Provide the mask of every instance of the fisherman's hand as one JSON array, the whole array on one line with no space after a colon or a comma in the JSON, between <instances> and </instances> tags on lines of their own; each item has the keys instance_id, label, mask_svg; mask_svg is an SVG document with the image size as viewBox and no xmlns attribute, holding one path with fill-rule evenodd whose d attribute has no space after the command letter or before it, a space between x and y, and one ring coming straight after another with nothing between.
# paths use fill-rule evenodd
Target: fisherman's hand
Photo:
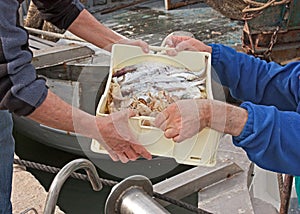
<instances>
[{"instance_id":1,"label":"fisherman's hand","mask_svg":"<svg viewBox=\"0 0 300 214\"><path fill-rule=\"evenodd\" d=\"M121 44L130 45L137 46L142 47L140 48L144 51L142 52L148 53L149 51L149 47L148 43L145 42L141 40L124 39L122 39L115 43L116 44Z\"/></svg>"},{"instance_id":2,"label":"fisherman's hand","mask_svg":"<svg viewBox=\"0 0 300 214\"><path fill-rule=\"evenodd\" d=\"M177 55L178 52L186 50L192 51L207 52L212 53L212 49L211 47L196 39L188 36L178 36L170 35L170 36L166 38L165 45L168 47L173 48L175 49L167 51L167 54L171 56Z\"/></svg>"},{"instance_id":3,"label":"fisherman's hand","mask_svg":"<svg viewBox=\"0 0 300 214\"><path fill-rule=\"evenodd\" d=\"M154 122L154 125L164 131L164 135L168 138L172 138L176 142L181 142L187 139L192 137L199 132L204 128L207 127L209 119L210 105L207 105L207 101L203 99L191 99L187 100L180 100L176 102L169 105L165 110L158 114Z\"/></svg>"},{"instance_id":4,"label":"fisherman's hand","mask_svg":"<svg viewBox=\"0 0 300 214\"><path fill-rule=\"evenodd\" d=\"M135 116L134 112L130 110L126 110L118 112L110 114L106 117L97 117L97 122L100 134L98 141L103 143L102 144L108 152L111 158L115 161L119 160L124 163L128 162L129 160L133 161L137 159L141 156L149 160L152 158L151 154L141 145L131 131L128 124L128 119L133 116Z\"/></svg>"}]
</instances>

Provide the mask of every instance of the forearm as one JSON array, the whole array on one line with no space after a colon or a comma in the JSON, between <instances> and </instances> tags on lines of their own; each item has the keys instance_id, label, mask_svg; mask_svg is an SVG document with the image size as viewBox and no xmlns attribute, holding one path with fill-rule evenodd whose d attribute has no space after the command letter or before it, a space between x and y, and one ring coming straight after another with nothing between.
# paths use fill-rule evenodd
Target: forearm
<instances>
[{"instance_id":1,"label":"forearm","mask_svg":"<svg viewBox=\"0 0 300 214\"><path fill-rule=\"evenodd\" d=\"M48 95L45 100L40 107L39 107L31 114L28 117L33 120L44 125L54 128L59 129L70 132L74 132L90 137L94 136L97 131L95 124L95 120L93 116L70 105L57 96L49 90Z\"/></svg>"},{"instance_id":2,"label":"forearm","mask_svg":"<svg viewBox=\"0 0 300 214\"><path fill-rule=\"evenodd\" d=\"M234 136L239 136L242 131L246 123L248 118L248 114L246 110L242 108L222 102L215 100L207 100L207 102L210 107L209 106L210 111L208 119L207 126L215 130Z\"/></svg>"},{"instance_id":3,"label":"forearm","mask_svg":"<svg viewBox=\"0 0 300 214\"><path fill-rule=\"evenodd\" d=\"M83 10L70 26L68 30L77 36L91 43L108 51L111 51L112 44L126 38L113 31L102 24L91 14L86 10Z\"/></svg>"},{"instance_id":4,"label":"forearm","mask_svg":"<svg viewBox=\"0 0 300 214\"><path fill-rule=\"evenodd\" d=\"M115 161L120 160L125 163L131 160L135 160L140 156L151 160L151 154L143 147L140 144L132 134L128 126L128 117L133 115L128 114L125 111L116 113L106 117L97 117L89 114L77 108L71 106L49 91L48 95L42 105L33 112L29 117L39 123L55 128L83 135L84 136L95 139L107 150L111 158Z\"/></svg>"}]
</instances>

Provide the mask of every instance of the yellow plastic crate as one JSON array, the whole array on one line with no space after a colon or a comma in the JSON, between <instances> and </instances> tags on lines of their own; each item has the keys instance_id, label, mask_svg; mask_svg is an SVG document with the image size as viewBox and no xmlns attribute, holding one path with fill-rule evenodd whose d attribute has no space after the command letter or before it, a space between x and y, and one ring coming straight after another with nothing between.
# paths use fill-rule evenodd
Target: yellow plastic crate
<instances>
[{"instance_id":1,"label":"yellow plastic crate","mask_svg":"<svg viewBox=\"0 0 300 214\"><path fill-rule=\"evenodd\" d=\"M214 166L216 162L216 155L219 142L222 133L216 131L208 128L205 129L195 136L180 143L176 143L171 139L167 139L164 135L163 131L155 127L142 125L146 121L152 121L156 118L141 116L137 117L133 117L129 119L129 124L133 132L137 137L139 141L152 155L169 157L175 159L179 164ZM184 51L173 57L163 54L151 53L145 54L139 47L124 45L114 45L112 51L110 70L109 76L105 91L102 96L97 107L96 116L107 116L107 100L112 78L113 71L127 66L147 61L153 61L160 62L179 67L184 67L194 71L199 71L206 66L206 91L208 99L213 99L211 80L211 54L204 52L198 52ZM100 153L107 153L105 149L96 140L92 140L91 149L93 152Z\"/></svg>"}]
</instances>

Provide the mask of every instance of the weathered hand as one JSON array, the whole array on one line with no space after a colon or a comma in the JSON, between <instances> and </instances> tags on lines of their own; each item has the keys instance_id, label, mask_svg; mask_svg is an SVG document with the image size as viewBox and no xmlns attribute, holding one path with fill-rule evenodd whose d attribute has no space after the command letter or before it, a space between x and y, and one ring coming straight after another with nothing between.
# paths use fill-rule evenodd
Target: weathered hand
<instances>
[{"instance_id":1,"label":"weathered hand","mask_svg":"<svg viewBox=\"0 0 300 214\"><path fill-rule=\"evenodd\" d=\"M192 51L207 52L212 53L212 48L209 46L198 40L197 39L186 36L179 36L169 35L171 36L167 37L165 43L168 47L175 48L175 50L173 50L167 51L167 54L172 56L177 55L178 52L181 51L187 50Z\"/></svg>"},{"instance_id":2,"label":"weathered hand","mask_svg":"<svg viewBox=\"0 0 300 214\"><path fill-rule=\"evenodd\" d=\"M109 152L110 157L115 161L119 160L124 163L128 162L130 160L135 160L141 156L147 159L151 159L151 155L137 140L131 131L128 124L128 119L136 114L133 111L127 110L126 111L122 111L111 114L106 117L97 117L100 135L97 140L104 145L105 149ZM107 127L104 130L103 127Z\"/></svg>"},{"instance_id":3,"label":"weathered hand","mask_svg":"<svg viewBox=\"0 0 300 214\"><path fill-rule=\"evenodd\" d=\"M165 110L158 114L154 122L155 126L163 130L166 138L172 138L176 142L180 142L193 136L206 127L208 123L209 115L210 110L206 100L194 99L187 100L181 100L174 103L168 106Z\"/></svg>"},{"instance_id":4,"label":"weathered hand","mask_svg":"<svg viewBox=\"0 0 300 214\"><path fill-rule=\"evenodd\" d=\"M137 46L141 47L144 52L147 53L149 52L149 45L145 42L141 40L124 39L123 39L122 39L117 42L115 43L117 44L121 44L130 45Z\"/></svg>"}]
</instances>

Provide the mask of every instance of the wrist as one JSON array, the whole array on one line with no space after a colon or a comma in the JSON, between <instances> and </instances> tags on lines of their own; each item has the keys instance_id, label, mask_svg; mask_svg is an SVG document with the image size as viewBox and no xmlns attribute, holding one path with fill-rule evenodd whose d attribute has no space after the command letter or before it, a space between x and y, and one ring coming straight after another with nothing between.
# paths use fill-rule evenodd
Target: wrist
<instances>
[{"instance_id":1,"label":"wrist","mask_svg":"<svg viewBox=\"0 0 300 214\"><path fill-rule=\"evenodd\" d=\"M212 54L212 47L208 45L206 45L206 49L208 49L205 51L211 54Z\"/></svg>"},{"instance_id":2,"label":"wrist","mask_svg":"<svg viewBox=\"0 0 300 214\"><path fill-rule=\"evenodd\" d=\"M207 109L203 112L204 124L208 127L218 131L235 136L238 136L242 131L247 121L248 117L248 113L245 109L219 101L215 100L207 100L205 103L206 107L201 109Z\"/></svg>"},{"instance_id":3,"label":"wrist","mask_svg":"<svg viewBox=\"0 0 300 214\"><path fill-rule=\"evenodd\" d=\"M204 127L203 128L207 127L211 127L212 109L212 107L211 100L205 99L200 99L197 104L198 106L199 111L198 113L201 119L200 123L200 127Z\"/></svg>"},{"instance_id":4,"label":"wrist","mask_svg":"<svg viewBox=\"0 0 300 214\"><path fill-rule=\"evenodd\" d=\"M239 136L242 132L248 119L248 111L245 109L238 107L236 107L236 116L234 121L233 119L233 127L231 135L235 136Z\"/></svg>"}]
</instances>

